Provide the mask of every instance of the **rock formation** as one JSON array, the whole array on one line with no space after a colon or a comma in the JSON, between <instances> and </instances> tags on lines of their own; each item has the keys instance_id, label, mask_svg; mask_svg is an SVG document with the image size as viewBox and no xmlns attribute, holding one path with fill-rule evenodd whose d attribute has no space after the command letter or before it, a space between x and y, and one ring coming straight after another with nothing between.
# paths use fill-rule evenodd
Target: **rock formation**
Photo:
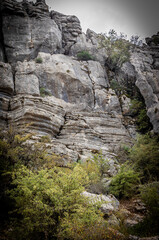
<instances>
[{"instance_id":1,"label":"rock formation","mask_svg":"<svg viewBox=\"0 0 159 240\"><path fill-rule=\"evenodd\" d=\"M0 30L0 106L1 110L0 117L0 126L3 128L15 123L18 128L31 123L29 130L35 131L38 136L49 134L51 138L50 151L60 154L74 161L87 158L92 153L102 151L105 156L113 158L114 154L113 152L120 148L121 144L131 144L132 138L135 134L133 118L129 117L129 123L125 125L125 117L129 109L130 100L124 95L119 99L115 92L110 88L110 81L105 68L105 64L107 60L107 54L104 48L99 48L99 35L88 29L86 34L82 33L80 23L77 17L73 16L67 16L54 11L49 12L48 7L44 0L39 0L35 3L24 0L20 3L12 0L4 0L1 7ZM115 73L118 82L122 84L122 81L130 85L132 89L137 86L145 100L147 108L147 113L153 125L155 132L159 132L159 105L158 100L159 96L158 91L159 90L158 45L153 45L151 40L151 44L143 49L139 48L132 53L130 62L124 63L122 67ZM86 49L95 57L95 61L79 61L77 58L77 53Z\"/></svg>"}]
</instances>

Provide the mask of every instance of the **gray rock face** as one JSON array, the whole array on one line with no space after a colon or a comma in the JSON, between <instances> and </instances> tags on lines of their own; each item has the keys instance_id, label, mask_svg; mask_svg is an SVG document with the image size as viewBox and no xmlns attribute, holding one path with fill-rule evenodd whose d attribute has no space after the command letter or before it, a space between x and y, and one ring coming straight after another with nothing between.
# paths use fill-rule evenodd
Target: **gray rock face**
<instances>
[{"instance_id":1,"label":"gray rock face","mask_svg":"<svg viewBox=\"0 0 159 240\"><path fill-rule=\"evenodd\" d=\"M17 64L15 78L15 90L16 94L23 94L27 95L28 94L34 96L38 96L40 95L39 88L39 81L35 74L33 74L33 69L34 69L33 65L35 64L32 65L25 61L23 65L19 61Z\"/></svg>"},{"instance_id":2,"label":"gray rock face","mask_svg":"<svg viewBox=\"0 0 159 240\"><path fill-rule=\"evenodd\" d=\"M50 100L38 97L29 96L17 95L11 99L9 103L10 107L10 111L5 114L7 114L7 118L8 124L17 125L17 127L25 126L27 123L31 124L28 129L38 134L48 134L52 136L53 137L57 135L61 126L64 122L64 118L63 118L65 113L64 109L55 101ZM4 108L3 111L5 110Z\"/></svg>"},{"instance_id":3,"label":"gray rock face","mask_svg":"<svg viewBox=\"0 0 159 240\"><path fill-rule=\"evenodd\" d=\"M95 109L106 109L110 108L111 102L119 108L118 99L112 94L110 98L108 93L107 95L108 90L107 89L109 85L106 73L102 67L99 62L91 61L88 62L84 61L77 61L70 57L60 54L52 55L43 53L39 53L38 57L44 61L40 64L31 63L33 70L35 74L39 79L40 87L44 88L51 92L52 95L58 98L62 99L66 102L80 104L86 108ZM27 69L26 63L22 63L23 67L21 68Z\"/></svg>"},{"instance_id":4,"label":"gray rock face","mask_svg":"<svg viewBox=\"0 0 159 240\"><path fill-rule=\"evenodd\" d=\"M45 0L37 0L35 3L31 2L26 1L28 0L21 1L23 2L18 2L14 0L4 0L2 3L2 12L8 12L9 14L13 14L21 16L26 16L40 18L48 17L49 16L49 12L48 7L45 2Z\"/></svg>"},{"instance_id":5,"label":"gray rock face","mask_svg":"<svg viewBox=\"0 0 159 240\"><path fill-rule=\"evenodd\" d=\"M3 27L4 43L5 45L7 58L9 62L14 64L17 61L23 61L24 59L28 60L37 57L39 51L47 52L52 54L60 51L61 45L61 33L56 24L53 20L44 18L45 19L40 19L24 17L13 15L4 15L3 18Z\"/></svg>"},{"instance_id":6,"label":"gray rock face","mask_svg":"<svg viewBox=\"0 0 159 240\"><path fill-rule=\"evenodd\" d=\"M152 55L149 51L145 52L144 50L144 52L140 50L140 51L133 53L131 57L131 62L135 68L136 74L136 80L135 84L139 89L145 101L145 102L147 109L147 115L148 115L153 126L154 132L159 132L159 71L153 68L153 60Z\"/></svg>"},{"instance_id":7,"label":"gray rock face","mask_svg":"<svg viewBox=\"0 0 159 240\"><path fill-rule=\"evenodd\" d=\"M103 213L107 215L111 214L113 211L117 211L119 208L119 201L112 195L99 195L90 193L85 191L85 192L82 193L83 196L87 198L88 198L89 201L95 205L99 202L99 203L102 202L101 206L100 208Z\"/></svg>"},{"instance_id":8,"label":"gray rock face","mask_svg":"<svg viewBox=\"0 0 159 240\"><path fill-rule=\"evenodd\" d=\"M57 12L55 11L51 11L50 15L51 17L57 24L62 33L62 43L63 49L65 54L68 54L71 47L73 45L77 42L77 37L82 33L82 29L81 28L79 19L75 16L68 15L68 16Z\"/></svg>"},{"instance_id":9,"label":"gray rock face","mask_svg":"<svg viewBox=\"0 0 159 240\"><path fill-rule=\"evenodd\" d=\"M104 65L108 57L105 49L100 47L99 40L99 35L92 31L88 29L86 34L83 33L77 37L77 41L70 49L69 54L75 56L76 56L78 52L84 51L88 51L94 58L102 64Z\"/></svg>"},{"instance_id":10,"label":"gray rock face","mask_svg":"<svg viewBox=\"0 0 159 240\"><path fill-rule=\"evenodd\" d=\"M136 87L138 88L145 101L145 102L147 109L147 114L150 119L151 123L152 123L154 132L158 133L159 131L159 71L157 65L159 54L159 50L158 46L153 46L149 47L145 47L144 49L140 48L136 48L131 54L130 62L128 62L124 63L122 67L118 71L117 73L113 75L113 76L120 85L129 89L130 96L134 96L136 91ZM123 114L128 113L128 108L126 111L126 104L123 109ZM123 105L123 100L121 97L122 103Z\"/></svg>"},{"instance_id":11,"label":"gray rock face","mask_svg":"<svg viewBox=\"0 0 159 240\"><path fill-rule=\"evenodd\" d=\"M6 63L0 62L0 94L7 95L13 95L14 90L14 86L13 77L12 70L10 65Z\"/></svg>"},{"instance_id":12,"label":"gray rock face","mask_svg":"<svg viewBox=\"0 0 159 240\"><path fill-rule=\"evenodd\" d=\"M90 157L92 152L102 150L104 156L110 158L114 156L111 151L118 149L122 143L130 144L131 137L123 125L120 104L118 99L113 90L107 88L109 85L106 73L99 62L91 61L78 61L68 56L60 54L52 55L44 53L39 53L38 57L42 57L42 63L39 64L34 61L17 62L15 70L15 89L13 89L17 95L8 101L5 97L2 100L2 121L5 125L13 123L20 127L25 124L31 123L30 130L34 131L39 135L44 135L49 134L52 139L52 149L55 153L67 156L68 159L75 161L79 159L85 160L88 157ZM52 96L42 98L38 96L40 87L48 91ZM112 163L112 172L116 171Z\"/></svg>"}]
</instances>

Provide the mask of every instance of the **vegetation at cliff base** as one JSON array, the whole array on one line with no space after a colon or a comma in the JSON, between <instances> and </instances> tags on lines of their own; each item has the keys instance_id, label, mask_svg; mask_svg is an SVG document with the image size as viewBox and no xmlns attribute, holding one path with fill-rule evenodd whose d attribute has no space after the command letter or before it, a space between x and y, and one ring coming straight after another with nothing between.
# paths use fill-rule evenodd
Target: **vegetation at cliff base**
<instances>
[{"instance_id":1,"label":"vegetation at cliff base","mask_svg":"<svg viewBox=\"0 0 159 240\"><path fill-rule=\"evenodd\" d=\"M103 161L103 157L96 157L96 161L95 165L100 167L96 170L87 170L82 164L78 163L66 168L56 166L56 160L59 161L58 156L52 155L48 155L46 151L44 141L40 141L35 144L32 143L32 135L24 132L16 133L11 127L9 132L0 136L0 165L1 189L0 196L1 216L4 221L1 225L1 229L4 239L21 240L28 239L32 240L39 239L51 240L58 239L82 240L91 239L108 240L119 239L124 239L116 230L109 227L107 222L103 217L103 215L99 209L101 203L94 205L85 197L81 194L88 186L92 180L93 173L99 175L99 179L102 173L101 166Z\"/></svg>"},{"instance_id":2,"label":"vegetation at cliff base","mask_svg":"<svg viewBox=\"0 0 159 240\"><path fill-rule=\"evenodd\" d=\"M129 198L136 194L137 188L140 182L140 175L139 173L135 171L134 167L129 164L131 163L126 162L125 164L121 165L119 172L112 178L109 191L113 194L119 199L124 198Z\"/></svg>"}]
</instances>

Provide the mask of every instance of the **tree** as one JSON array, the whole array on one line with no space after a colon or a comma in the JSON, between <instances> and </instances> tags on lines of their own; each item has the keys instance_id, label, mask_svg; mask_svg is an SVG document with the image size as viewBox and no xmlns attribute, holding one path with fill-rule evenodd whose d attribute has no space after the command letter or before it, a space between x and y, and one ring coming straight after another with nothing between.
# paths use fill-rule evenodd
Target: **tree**
<instances>
[{"instance_id":1,"label":"tree","mask_svg":"<svg viewBox=\"0 0 159 240\"><path fill-rule=\"evenodd\" d=\"M130 42L124 38L124 34L120 34L120 36L119 37L115 31L116 30L111 29L108 34L101 34L101 36L99 38L99 43L101 48L105 48L108 55L108 62L109 66L112 70L118 67L121 67L123 63L129 60L130 56L129 50L130 48ZM126 38L126 35L125 36Z\"/></svg>"}]
</instances>

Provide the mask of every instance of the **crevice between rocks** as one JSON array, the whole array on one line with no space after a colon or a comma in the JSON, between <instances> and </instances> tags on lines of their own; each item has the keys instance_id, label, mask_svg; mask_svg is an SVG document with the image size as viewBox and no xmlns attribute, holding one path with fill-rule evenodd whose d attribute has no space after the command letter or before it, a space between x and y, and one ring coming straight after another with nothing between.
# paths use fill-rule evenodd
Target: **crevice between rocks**
<instances>
[{"instance_id":1,"label":"crevice between rocks","mask_svg":"<svg viewBox=\"0 0 159 240\"><path fill-rule=\"evenodd\" d=\"M88 76L92 84L92 88L94 100L93 99L94 103L94 109L96 105L96 101L95 90L95 83L91 77L91 72L88 67L89 66L85 66L85 67L87 71ZM87 63L88 65L88 62Z\"/></svg>"},{"instance_id":2,"label":"crevice between rocks","mask_svg":"<svg viewBox=\"0 0 159 240\"><path fill-rule=\"evenodd\" d=\"M16 72L15 67L12 66L12 70L13 80L14 88L13 95L16 95L15 84L15 78Z\"/></svg>"},{"instance_id":3,"label":"crevice between rocks","mask_svg":"<svg viewBox=\"0 0 159 240\"><path fill-rule=\"evenodd\" d=\"M63 129L66 123L66 112L64 116L63 115L64 120L64 123L60 126L59 131L56 135L55 138L58 138L60 136Z\"/></svg>"},{"instance_id":4,"label":"crevice between rocks","mask_svg":"<svg viewBox=\"0 0 159 240\"><path fill-rule=\"evenodd\" d=\"M3 29L3 22L2 11L1 7L2 9L1 4L3 3L0 3L0 48L2 51L2 53L4 61L5 62L7 63L8 61L6 52L5 47L4 38L3 31L2 27Z\"/></svg>"}]
</instances>

